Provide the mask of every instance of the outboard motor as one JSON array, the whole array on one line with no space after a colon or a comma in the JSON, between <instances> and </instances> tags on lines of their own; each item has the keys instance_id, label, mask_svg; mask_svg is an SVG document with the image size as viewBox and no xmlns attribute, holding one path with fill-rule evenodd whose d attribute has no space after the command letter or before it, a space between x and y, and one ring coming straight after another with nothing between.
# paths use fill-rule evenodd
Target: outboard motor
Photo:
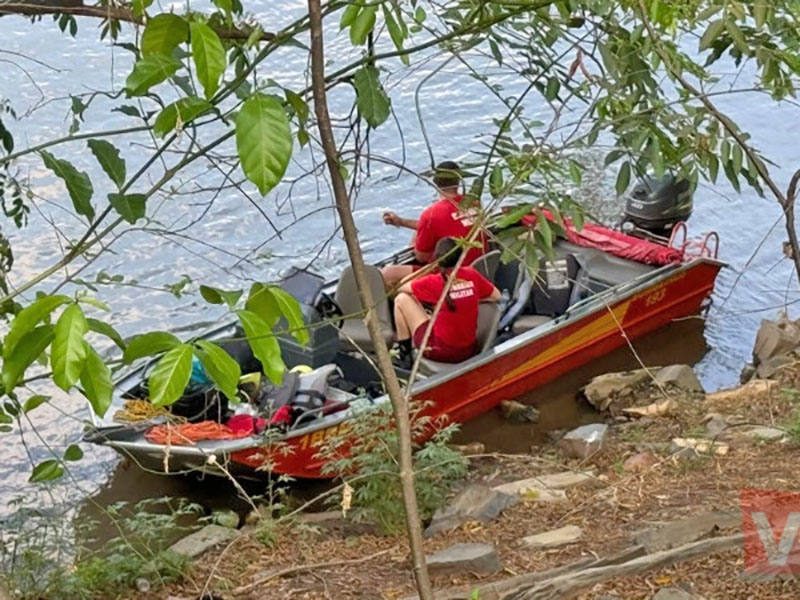
<instances>
[{"instance_id":1,"label":"outboard motor","mask_svg":"<svg viewBox=\"0 0 800 600\"><path fill-rule=\"evenodd\" d=\"M689 181L685 179L678 179L670 174L659 179L644 177L633 189L626 202L625 215L622 222L623 230L636 235L637 232L663 238L669 238L673 227L678 223L688 220L692 212L693 204Z\"/></svg>"}]
</instances>

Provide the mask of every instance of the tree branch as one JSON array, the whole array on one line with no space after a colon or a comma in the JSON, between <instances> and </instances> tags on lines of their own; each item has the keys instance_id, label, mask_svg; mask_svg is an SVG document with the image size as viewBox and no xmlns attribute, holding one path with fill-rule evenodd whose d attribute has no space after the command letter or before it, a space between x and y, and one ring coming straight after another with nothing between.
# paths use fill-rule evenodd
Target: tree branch
<instances>
[{"instance_id":1,"label":"tree branch","mask_svg":"<svg viewBox=\"0 0 800 600\"><path fill-rule=\"evenodd\" d=\"M55 2L51 4L26 2L7 2L0 0L0 16L5 15L34 16L64 14L126 22L138 25L145 24L144 18L136 14L129 8L94 5L90 6L84 6L79 2ZM247 40L252 33L252 29L246 29L235 27L211 26L220 38L231 40ZM261 41L269 41L275 38L275 33L262 32L260 37Z\"/></svg>"}]
</instances>

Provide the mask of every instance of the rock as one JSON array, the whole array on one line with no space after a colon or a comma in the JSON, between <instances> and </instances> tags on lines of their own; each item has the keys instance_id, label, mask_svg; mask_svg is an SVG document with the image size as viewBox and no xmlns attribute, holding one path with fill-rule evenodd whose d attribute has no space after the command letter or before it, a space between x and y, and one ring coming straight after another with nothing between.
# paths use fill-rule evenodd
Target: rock
<instances>
[{"instance_id":1,"label":"rock","mask_svg":"<svg viewBox=\"0 0 800 600\"><path fill-rule=\"evenodd\" d=\"M720 511L712 511L701 515L669 523L663 526L638 532L634 537L636 543L642 546L649 554L673 548L699 540L719 529L726 529L742 526L741 513L737 511L726 512Z\"/></svg>"},{"instance_id":2,"label":"rock","mask_svg":"<svg viewBox=\"0 0 800 600\"><path fill-rule=\"evenodd\" d=\"M783 440L786 436L786 432L781 429L763 426L755 426L748 429L739 430L734 433L734 437L744 438L755 441L774 442Z\"/></svg>"},{"instance_id":3,"label":"rock","mask_svg":"<svg viewBox=\"0 0 800 600\"><path fill-rule=\"evenodd\" d=\"M169 550L178 554L182 554L190 558L196 558L206 551L216 546L227 543L236 538L239 534L237 530L215 524L211 524L183 538L171 546Z\"/></svg>"},{"instance_id":4,"label":"rock","mask_svg":"<svg viewBox=\"0 0 800 600\"><path fill-rule=\"evenodd\" d=\"M500 403L500 408L501 412L506 419L519 422L525 422L536 423L539 419L539 411L532 406L529 406L516 401L504 401Z\"/></svg>"},{"instance_id":5,"label":"rock","mask_svg":"<svg viewBox=\"0 0 800 600\"><path fill-rule=\"evenodd\" d=\"M762 400L778 385L776 381L755 379L741 386L712 393L706 396L706 404L713 406L721 406L742 403L751 403Z\"/></svg>"},{"instance_id":6,"label":"rock","mask_svg":"<svg viewBox=\"0 0 800 600\"><path fill-rule=\"evenodd\" d=\"M341 510L332 510L330 511L302 513L297 519L300 523L309 524L316 524L325 523L333 521L338 521L342 520L342 514Z\"/></svg>"},{"instance_id":7,"label":"rock","mask_svg":"<svg viewBox=\"0 0 800 600\"><path fill-rule=\"evenodd\" d=\"M748 382L754 378L756 374L756 370L755 366L751 363L746 363L742 370L740 374L740 383L744 384Z\"/></svg>"},{"instance_id":8,"label":"rock","mask_svg":"<svg viewBox=\"0 0 800 600\"><path fill-rule=\"evenodd\" d=\"M480 575L488 575L494 573L500 569L500 561L494 545L475 543L459 543L426 558L429 571L432 576L453 575L468 573L474 573Z\"/></svg>"},{"instance_id":9,"label":"rock","mask_svg":"<svg viewBox=\"0 0 800 600\"><path fill-rule=\"evenodd\" d=\"M655 376L655 381L664 387L671 386L687 392L705 392L693 369L687 365L678 364L661 368Z\"/></svg>"},{"instance_id":10,"label":"rock","mask_svg":"<svg viewBox=\"0 0 800 600\"><path fill-rule=\"evenodd\" d=\"M693 600L694 596L690 593L678 587L661 588L652 598L652 600Z\"/></svg>"},{"instance_id":11,"label":"rock","mask_svg":"<svg viewBox=\"0 0 800 600\"><path fill-rule=\"evenodd\" d=\"M148 593L151 588L150 582L145 578L139 577L141 578L136 578L135 582L135 586L138 591L142 593Z\"/></svg>"},{"instance_id":12,"label":"rock","mask_svg":"<svg viewBox=\"0 0 800 600\"><path fill-rule=\"evenodd\" d=\"M558 443L561 450L567 457L584 459L597 452L602 448L608 428L607 424L591 424L574 429L565 435Z\"/></svg>"},{"instance_id":13,"label":"rock","mask_svg":"<svg viewBox=\"0 0 800 600\"><path fill-rule=\"evenodd\" d=\"M781 355L772 357L765 361L760 363L756 368L756 375L761 379L770 379L780 371L795 362L795 358L788 355Z\"/></svg>"},{"instance_id":14,"label":"rock","mask_svg":"<svg viewBox=\"0 0 800 600\"><path fill-rule=\"evenodd\" d=\"M718 441L693 438L674 438L671 443L670 454L683 458L691 458L699 454L723 456L729 452L729 448L728 444Z\"/></svg>"},{"instance_id":15,"label":"rock","mask_svg":"<svg viewBox=\"0 0 800 600\"><path fill-rule=\"evenodd\" d=\"M561 473L545 475L527 479L514 481L494 487L494 490L509 494L525 495L532 491L562 490L568 488L592 482L595 478L595 472L583 472L567 471Z\"/></svg>"},{"instance_id":16,"label":"rock","mask_svg":"<svg viewBox=\"0 0 800 600\"><path fill-rule=\"evenodd\" d=\"M622 412L626 415L637 417L642 417L665 416L671 414L677 406L677 404L674 399L669 398L660 402L655 402L643 407L634 407L622 409Z\"/></svg>"},{"instance_id":17,"label":"rock","mask_svg":"<svg viewBox=\"0 0 800 600\"><path fill-rule=\"evenodd\" d=\"M636 472L648 470L658 463L658 460L652 453L645 451L630 457L623 463L623 470L627 472Z\"/></svg>"},{"instance_id":18,"label":"rock","mask_svg":"<svg viewBox=\"0 0 800 600\"><path fill-rule=\"evenodd\" d=\"M485 454L486 450L484 444L480 442L472 442L472 443L460 445L456 444L450 445L454 450L466 456Z\"/></svg>"},{"instance_id":19,"label":"rock","mask_svg":"<svg viewBox=\"0 0 800 600\"><path fill-rule=\"evenodd\" d=\"M472 484L459 493L446 508L437 510L430 524L425 532L425 536L430 536L438 532L453 529L468 521L478 521L486 523L496 518L507 508L519 502L519 496L509 494L478 484Z\"/></svg>"},{"instance_id":20,"label":"rock","mask_svg":"<svg viewBox=\"0 0 800 600\"><path fill-rule=\"evenodd\" d=\"M636 388L650 381L650 376L647 370L641 369L639 370L605 374L594 378L581 390L583 394L589 403L602 412L608 410L615 399L626 396L632 396Z\"/></svg>"},{"instance_id":21,"label":"rock","mask_svg":"<svg viewBox=\"0 0 800 600\"><path fill-rule=\"evenodd\" d=\"M712 413L704 420L706 431L708 435L715 438L728 428L728 424L725 418L718 414Z\"/></svg>"},{"instance_id":22,"label":"rock","mask_svg":"<svg viewBox=\"0 0 800 600\"><path fill-rule=\"evenodd\" d=\"M557 529L526 537L521 540L522 544L527 547L533 549L542 549L559 547L573 543L580 539L583 534L583 530L579 527L571 525Z\"/></svg>"},{"instance_id":23,"label":"rock","mask_svg":"<svg viewBox=\"0 0 800 600\"><path fill-rule=\"evenodd\" d=\"M781 314L776 321L763 320L757 333L753 353L754 363L756 367L775 357L790 354L800 343L800 331L795 324L788 320L785 316Z\"/></svg>"},{"instance_id":24,"label":"rock","mask_svg":"<svg viewBox=\"0 0 800 600\"><path fill-rule=\"evenodd\" d=\"M213 511L211 515L211 520L212 522L222 526L234 529L238 528L240 519L238 514L234 511L229 509L219 509Z\"/></svg>"}]
</instances>

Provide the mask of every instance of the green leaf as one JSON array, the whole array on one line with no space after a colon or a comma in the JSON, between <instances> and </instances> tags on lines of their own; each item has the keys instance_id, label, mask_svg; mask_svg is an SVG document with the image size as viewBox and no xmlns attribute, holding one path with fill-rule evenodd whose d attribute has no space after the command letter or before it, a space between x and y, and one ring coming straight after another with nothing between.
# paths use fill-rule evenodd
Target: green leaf
<instances>
[{"instance_id":1,"label":"green leaf","mask_svg":"<svg viewBox=\"0 0 800 600\"><path fill-rule=\"evenodd\" d=\"M263 371L272 382L277 385L281 385L286 367L281 357L279 343L266 322L254 313L246 310L239 310L237 314L244 330L248 341L255 356L261 362Z\"/></svg>"},{"instance_id":2,"label":"green leaf","mask_svg":"<svg viewBox=\"0 0 800 600\"><path fill-rule=\"evenodd\" d=\"M309 109L307 104L300 95L288 89L284 89L287 101L294 109L298 117L300 124L306 124L309 114Z\"/></svg>"},{"instance_id":3,"label":"green leaf","mask_svg":"<svg viewBox=\"0 0 800 600\"><path fill-rule=\"evenodd\" d=\"M266 195L282 178L290 161L292 152L292 138L288 118L280 102L273 97L256 92L245 102L236 118L236 134L237 148L243 171L247 178L257 186L262 195Z\"/></svg>"},{"instance_id":4,"label":"green leaf","mask_svg":"<svg viewBox=\"0 0 800 600\"><path fill-rule=\"evenodd\" d=\"M274 286L268 288L278 305L283 316L287 321L292 332L293 337L302 345L306 345L310 339L305 323L299 302L290 294L281 288Z\"/></svg>"},{"instance_id":5,"label":"green leaf","mask_svg":"<svg viewBox=\"0 0 800 600\"><path fill-rule=\"evenodd\" d=\"M230 291L203 285L201 284L200 289L201 296L209 303L217 305L224 303L233 308L242 296L243 292L242 290L236 290Z\"/></svg>"},{"instance_id":6,"label":"green leaf","mask_svg":"<svg viewBox=\"0 0 800 600\"><path fill-rule=\"evenodd\" d=\"M195 353L200 360L206 372L219 389L232 401L236 401L238 383L241 376L241 369L239 364L224 350L215 344L201 340L196 343Z\"/></svg>"},{"instance_id":7,"label":"green leaf","mask_svg":"<svg viewBox=\"0 0 800 600\"><path fill-rule=\"evenodd\" d=\"M340 31L352 25L359 13L362 7L358 4L354 2L348 5L343 12L340 20L339 27Z\"/></svg>"},{"instance_id":8,"label":"green leaf","mask_svg":"<svg viewBox=\"0 0 800 600\"><path fill-rule=\"evenodd\" d=\"M55 459L48 459L35 466L28 481L33 483L49 481L57 479L63 475L64 471L59 461Z\"/></svg>"},{"instance_id":9,"label":"green leaf","mask_svg":"<svg viewBox=\"0 0 800 600\"><path fill-rule=\"evenodd\" d=\"M495 165L490 175L489 185L490 193L493 198L497 198L502 193L504 185L502 170L501 165Z\"/></svg>"},{"instance_id":10,"label":"green leaf","mask_svg":"<svg viewBox=\"0 0 800 600\"><path fill-rule=\"evenodd\" d=\"M83 388L83 392L97 416L103 417L111 405L114 387L110 370L101 357L88 343L84 342L86 354L85 364L80 376L80 381Z\"/></svg>"},{"instance_id":11,"label":"green leaf","mask_svg":"<svg viewBox=\"0 0 800 600\"><path fill-rule=\"evenodd\" d=\"M544 241L545 249L548 250L553 248L553 234L548 220L541 211L537 211L537 229L541 234Z\"/></svg>"},{"instance_id":12,"label":"green leaf","mask_svg":"<svg viewBox=\"0 0 800 600\"><path fill-rule=\"evenodd\" d=\"M84 454L80 447L72 443L65 451L63 456L64 460L69 461L77 461L83 458Z\"/></svg>"},{"instance_id":13,"label":"green leaf","mask_svg":"<svg viewBox=\"0 0 800 600\"><path fill-rule=\"evenodd\" d=\"M264 321L271 332L281 317L281 309L269 286L256 282L251 287L245 306L246 310L254 313Z\"/></svg>"},{"instance_id":14,"label":"green leaf","mask_svg":"<svg viewBox=\"0 0 800 600\"><path fill-rule=\"evenodd\" d=\"M547 84L544 94L545 99L551 102L556 99L559 91L561 83L557 77L549 77Z\"/></svg>"},{"instance_id":15,"label":"green leaf","mask_svg":"<svg viewBox=\"0 0 800 600\"><path fill-rule=\"evenodd\" d=\"M503 66L503 57L499 47L496 41L492 39L489 39L489 44L492 55L497 62L499 66Z\"/></svg>"},{"instance_id":16,"label":"green leaf","mask_svg":"<svg viewBox=\"0 0 800 600\"><path fill-rule=\"evenodd\" d=\"M736 47L745 55L749 55L750 49L744 35L741 30L736 24L732 18L725 21L725 27L733 40Z\"/></svg>"},{"instance_id":17,"label":"green leaf","mask_svg":"<svg viewBox=\"0 0 800 600\"><path fill-rule=\"evenodd\" d=\"M177 346L181 345L181 341L175 336L166 332L158 331L134 336L128 343L123 355L123 363L128 364L141 357L153 355L169 350Z\"/></svg>"},{"instance_id":18,"label":"green leaf","mask_svg":"<svg viewBox=\"0 0 800 600\"><path fill-rule=\"evenodd\" d=\"M24 402L23 409L23 413L28 413L34 410L43 404L48 402L51 398L50 396L42 395L33 395Z\"/></svg>"},{"instance_id":19,"label":"green leaf","mask_svg":"<svg viewBox=\"0 0 800 600\"><path fill-rule=\"evenodd\" d=\"M135 224L137 220L145 216L147 197L145 194L126 194L110 193L108 199L110 204L120 216L124 218L129 224Z\"/></svg>"},{"instance_id":20,"label":"green leaf","mask_svg":"<svg viewBox=\"0 0 800 600\"><path fill-rule=\"evenodd\" d=\"M109 324L94 318L87 318L87 323L90 331L100 334L110 339L124 352L126 348L126 345L118 332Z\"/></svg>"},{"instance_id":21,"label":"green leaf","mask_svg":"<svg viewBox=\"0 0 800 600\"><path fill-rule=\"evenodd\" d=\"M153 126L153 133L158 137L162 137L177 128L180 132L185 126L196 118L212 110L213 106L206 100L195 96L190 96L181 99L165 107L157 117Z\"/></svg>"},{"instance_id":22,"label":"green leaf","mask_svg":"<svg viewBox=\"0 0 800 600\"><path fill-rule=\"evenodd\" d=\"M708 156L708 167L710 180L714 183L716 183L718 174L719 165L719 161L715 155L710 153Z\"/></svg>"},{"instance_id":23,"label":"green leaf","mask_svg":"<svg viewBox=\"0 0 800 600\"><path fill-rule=\"evenodd\" d=\"M503 229L515 224L523 217L531 213L531 204L523 204L510 210L499 219L498 220L496 225L499 229Z\"/></svg>"},{"instance_id":24,"label":"green leaf","mask_svg":"<svg viewBox=\"0 0 800 600\"><path fill-rule=\"evenodd\" d=\"M188 41L189 27L185 19L175 14L169 13L161 13L148 20L141 38L141 55L146 58L155 55L171 56L174 49L182 43Z\"/></svg>"},{"instance_id":25,"label":"green leaf","mask_svg":"<svg viewBox=\"0 0 800 600\"><path fill-rule=\"evenodd\" d=\"M581 166L575 161L570 160L569 165L570 177L576 185L580 185L582 181L582 175Z\"/></svg>"},{"instance_id":26,"label":"green leaf","mask_svg":"<svg viewBox=\"0 0 800 600\"><path fill-rule=\"evenodd\" d=\"M402 27L400 25L392 13L393 8L388 4L383 4L383 8L384 18L388 31L397 51L403 51L403 45L406 35L406 30ZM409 60L408 56L405 54L400 57L405 64L408 64Z\"/></svg>"},{"instance_id":27,"label":"green leaf","mask_svg":"<svg viewBox=\"0 0 800 600\"><path fill-rule=\"evenodd\" d=\"M372 66L366 66L355 72L353 82L357 95L357 105L359 112L371 128L375 129L387 119L390 113L390 101L378 78L378 70Z\"/></svg>"},{"instance_id":28,"label":"green leaf","mask_svg":"<svg viewBox=\"0 0 800 600\"><path fill-rule=\"evenodd\" d=\"M11 355L19 341L35 327L38 323L47 318L58 307L71 301L69 297L63 295L47 296L42 296L18 313L10 325L10 329L3 343L3 355L6 359Z\"/></svg>"},{"instance_id":29,"label":"green leaf","mask_svg":"<svg viewBox=\"0 0 800 600\"><path fill-rule=\"evenodd\" d=\"M363 45L366 41L368 35L374 27L376 21L377 5L363 7L359 12L350 28L350 39L352 44L357 45Z\"/></svg>"},{"instance_id":30,"label":"green leaf","mask_svg":"<svg viewBox=\"0 0 800 600\"><path fill-rule=\"evenodd\" d=\"M107 304L91 296L85 295L81 295L77 297L78 303L85 304L89 305L109 313L110 308Z\"/></svg>"},{"instance_id":31,"label":"green leaf","mask_svg":"<svg viewBox=\"0 0 800 600\"><path fill-rule=\"evenodd\" d=\"M144 16L147 8L152 4L153 0L132 0L132 9L135 15L140 16Z\"/></svg>"},{"instance_id":32,"label":"green leaf","mask_svg":"<svg viewBox=\"0 0 800 600\"><path fill-rule=\"evenodd\" d=\"M741 171L744 159L742 150L738 143L732 146L732 154L731 158L732 162L732 167L735 173L739 173Z\"/></svg>"},{"instance_id":33,"label":"green leaf","mask_svg":"<svg viewBox=\"0 0 800 600\"><path fill-rule=\"evenodd\" d=\"M757 29L761 29L766 22L770 8L766 0L757 0L753 2L752 9L753 15Z\"/></svg>"},{"instance_id":34,"label":"green leaf","mask_svg":"<svg viewBox=\"0 0 800 600\"><path fill-rule=\"evenodd\" d=\"M90 149L98 161L101 167L113 182L120 188L124 185L126 177L126 164L124 160L120 158L119 150L112 144L108 141L96 139L90 139L87 143Z\"/></svg>"},{"instance_id":35,"label":"green leaf","mask_svg":"<svg viewBox=\"0 0 800 600\"><path fill-rule=\"evenodd\" d=\"M190 31L192 54L194 60L197 76L204 90L206 98L210 99L219 87L220 80L226 68L226 54L218 35L208 26L203 23L195 21L190 24Z\"/></svg>"},{"instance_id":36,"label":"green leaf","mask_svg":"<svg viewBox=\"0 0 800 600\"><path fill-rule=\"evenodd\" d=\"M42 325L25 334L15 346L14 351L4 358L2 368L2 382L5 390L12 390L29 366L40 357L50 343L55 339L55 328L51 325Z\"/></svg>"},{"instance_id":37,"label":"green leaf","mask_svg":"<svg viewBox=\"0 0 800 600\"><path fill-rule=\"evenodd\" d=\"M616 184L616 192L619 197L627 190L630 180L631 171L631 167L630 162L627 161L622 164L617 177Z\"/></svg>"},{"instance_id":38,"label":"green leaf","mask_svg":"<svg viewBox=\"0 0 800 600\"><path fill-rule=\"evenodd\" d=\"M181 62L170 56L156 54L149 57L140 59L135 63L133 71L128 77L126 81L126 90L129 96L139 96L147 94L150 88L164 81L176 73L178 69L182 66Z\"/></svg>"},{"instance_id":39,"label":"green leaf","mask_svg":"<svg viewBox=\"0 0 800 600\"><path fill-rule=\"evenodd\" d=\"M169 405L181 398L189 382L192 370L192 347L187 344L179 344L163 355L154 368L148 380L151 403L157 406L164 406Z\"/></svg>"},{"instance_id":40,"label":"green leaf","mask_svg":"<svg viewBox=\"0 0 800 600\"><path fill-rule=\"evenodd\" d=\"M73 303L65 309L57 321L55 328L55 336L51 349L51 362L53 373L53 380L63 391L69 391L78 380L83 370L86 357L86 345L84 341L84 336L88 331L88 324L80 307Z\"/></svg>"},{"instance_id":41,"label":"green leaf","mask_svg":"<svg viewBox=\"0 0 800 600\"><path fill-rule=\"evenodd\" d=\"M91 204L91 200L93 193L93 187L91 181L86 173L78 170L69 162L65 160L56 158L47 151L42 150L40 153L47 168L51 170L60 178L64 181L76 212L86 217L91 222L94 218L94 210Z\"/></svg>"}]
</instances>

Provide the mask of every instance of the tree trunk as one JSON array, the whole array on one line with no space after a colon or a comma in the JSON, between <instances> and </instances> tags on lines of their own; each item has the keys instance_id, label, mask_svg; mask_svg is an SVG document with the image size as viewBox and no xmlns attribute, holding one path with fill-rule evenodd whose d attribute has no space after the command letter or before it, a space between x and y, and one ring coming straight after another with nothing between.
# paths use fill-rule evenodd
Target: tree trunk
<instances>
[{"instance_id":1,"label":"tree trunk","mask_svg":"<svg viewBox=\"0 0 800 600\"><path fill-rule=\"evenodd\" d=\"M311 69L314 104L322 146L324 151L334 193L336 206L341 223L362 306L367 307L365 319L376 354L377 364L393 407L398 432L400 477L415 579L421 600L433 600L433 595L425 560L420 518L414 486L411 433L408 409L374 310L375 300L372 296L359 243L345 183L339 170L339 157L331 126L327 103L324 73L324 57L322 33L322 20L319 0L308 0L311 41Z\"/></svg>"}]
</instances>

